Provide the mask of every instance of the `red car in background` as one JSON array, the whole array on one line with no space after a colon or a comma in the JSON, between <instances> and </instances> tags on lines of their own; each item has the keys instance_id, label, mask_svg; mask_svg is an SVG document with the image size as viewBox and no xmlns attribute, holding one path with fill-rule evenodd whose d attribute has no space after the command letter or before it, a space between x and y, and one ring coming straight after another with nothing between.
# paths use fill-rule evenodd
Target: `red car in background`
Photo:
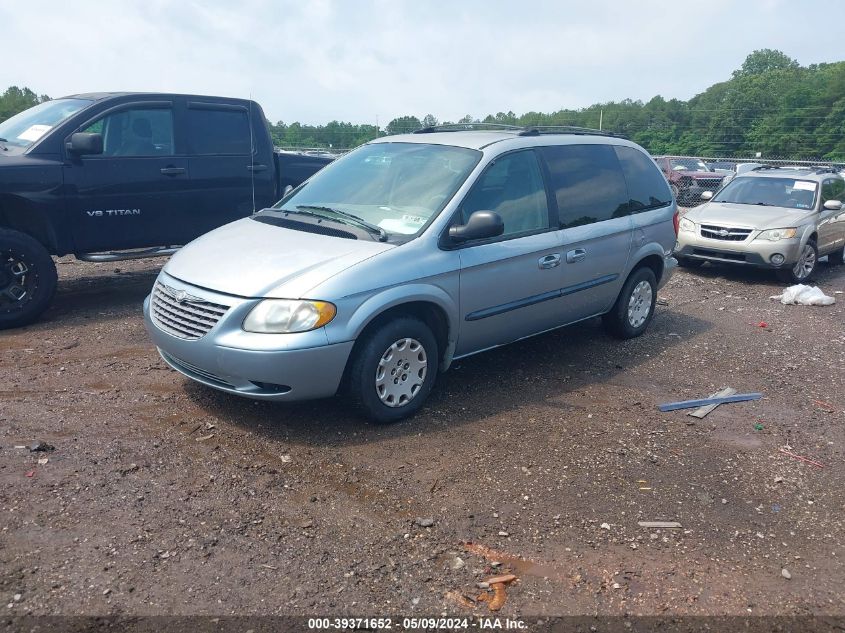
<instances>
[{"instance_id":1,"label":"red car in background","mask_svg":"<svg viewBox=\"0 0 845 633\"><path fill-rule=\"evenodd\" d=\"M669 156L659 156L654 159L666 178L678 203L685 206L694 206L702 202L701 195L704 191L716 192L720 187L725 174L713 171L700 159L691 157Z\"/></svg>"}]
</instances>

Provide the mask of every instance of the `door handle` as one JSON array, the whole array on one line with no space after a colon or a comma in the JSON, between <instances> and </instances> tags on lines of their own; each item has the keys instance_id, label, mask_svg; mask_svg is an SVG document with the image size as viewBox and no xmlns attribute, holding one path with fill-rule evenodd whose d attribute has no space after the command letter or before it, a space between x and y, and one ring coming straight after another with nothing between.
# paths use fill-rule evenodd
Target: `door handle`
<instances>
[{"instance_id":1,"label":"door handle","mask_svg":"<svg viewBox=\"0 0 845 633\"><path fill-rule=\"evenodd\" d=\"M251 165L247 166L247 170L254 172L259 172L267 170L267 166L263 164L257 164L255 165Z\"/></svg>"},{"instance_id":2,"label":"door handle","mask_svg":"<svg viewBox=\"0 0 845 633\"><path fill-rule=\"evenodd\" d=\"M174 167L170 166L166 167L160 169L160 172L164 175L170 176L181 175L186 173L186 169L182 167Z\"/></svg>"},{"instance_id":3,"label":"door handle","mask_svg":"<svg viewBox=\"0 0 845 633\"><path fill-rule=\"evenodd\" d=\"M567 263L575 263L584 260L586 257L587 253L586 249L579 248L567 252L566 257Z\"/></svg>"},{"instance_id":4,"label":"door handle","mask_svg":"<svg viewBox=\"0 0 845 633\"><path fill-rule=\"evenodd\" d=\"M554 253L542 257L538 260L538 264L540 269L550 269L555 267L559 265L561 260L560 254Z\"/></svg>"}]
</instances>

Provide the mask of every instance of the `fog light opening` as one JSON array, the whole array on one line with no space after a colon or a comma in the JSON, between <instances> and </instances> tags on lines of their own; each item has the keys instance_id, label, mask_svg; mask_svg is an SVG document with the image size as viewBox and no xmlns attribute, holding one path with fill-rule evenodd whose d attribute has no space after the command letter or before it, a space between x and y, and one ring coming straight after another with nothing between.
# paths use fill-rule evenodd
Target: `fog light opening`
<instances>
[{"instance_id":1,"label":"fog light opening","mask_svg":"<svg viewBox=\"0 0 845 633\"><path fill-rule=\"evenodd\" d=\"M778 266L782 265L785 260L785 256L779 253L775 253L770 257L770 261L773 265Z\"/></svg>"}]
</instances>

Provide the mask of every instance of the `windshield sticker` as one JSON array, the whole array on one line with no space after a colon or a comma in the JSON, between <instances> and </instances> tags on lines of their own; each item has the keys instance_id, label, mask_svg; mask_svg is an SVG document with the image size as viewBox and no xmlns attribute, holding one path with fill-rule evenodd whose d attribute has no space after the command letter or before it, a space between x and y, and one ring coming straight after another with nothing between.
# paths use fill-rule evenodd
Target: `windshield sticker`
<instances>
[{"instance_id":1,"label":"windshield sticker","mask_svg":"<svg viewBox=\"0 0 845 633\"><path fill-rule=\"evenodd\" d=\"M793 188L794 190L798 190L815 191L816 187L815 183L807 181L795 181Z\"/></svg>"},{"instance_id":2,"label":"windshield sticker","mask_svg":"<svg viewBox=\"0 0 845 633\"><path fill-rule=\"evenodd\" d=\"M394 218L387 218L378 223L378 226L390 232L408 235L415 234L419 229L418 225L414 224L410 224L406 221Z\"/></svg>"},{"instance_id":3,"label":"windshield sticker","mask_svg":"<svg viewBox=\"0 0 845 633\"><path fill-rule=\"evenodd\" d=\"M31 126L19 135L18 134L17 139L27 141L34 142L38 140L53 127L49 125L37 124Z\"/></svg>"},{"instance_id":4,"label":"windshield sticker","mask_svg":"<svg viewBox=\"0 0 845 633\"><path fill-rule=\"evenodd\" d=\"M407 215L403 215L402 218L403 221L409 223L421 225L425 223L425 218L418 216Z\"/></svg>"}]
</instances>

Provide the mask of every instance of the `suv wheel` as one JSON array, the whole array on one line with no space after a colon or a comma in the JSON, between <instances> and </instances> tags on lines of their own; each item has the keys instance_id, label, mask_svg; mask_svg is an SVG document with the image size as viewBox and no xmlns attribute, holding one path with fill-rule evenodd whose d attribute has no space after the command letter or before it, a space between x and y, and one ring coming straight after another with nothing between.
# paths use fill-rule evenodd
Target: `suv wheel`
<instances>
[{"instance_id":1,"label":"suv wheel","mask_svg":"<svg viewBox=\"0 0 845 633\"><path fill-rule=\"evenodd\" d=\"M657 293L657 282L653 271L647 267L641 267L630 275L622 289L612 310L603 316L604 325L608 332L617 338L628 339L639 336L645 331L653 316Z\"/></svg>"},{"instance_id":2,"label":"suv wheel","mask_svg":"<svg viewBox=\"0 0 845 633\"><path fill-rule=\"evenodd\" d=\"M798 260L791 269L778 271L778 277L783 281L795 284L801 284L809 280L814 273L818 263L818 251L815 242L809 240L802 248Z\"/></svg>"},{"instance_id":3,"label":"suv wheel","mask_svg":"<svg viewBox=\"0 0 845 633\"><path fill-rule=\"evenodd\" d=\"M57 282L57 274L55 264L46 249L36 240L30 236L15 230L0 229L0 329L18 327L35 321L49 305L55 293Z\"/></svg>"},{"instance_id":4,"label":"suv wheel","mask_svg":"<svg viewBox=\"0 0 845 633\"><path fill-rule=\"evenodd\" d=\"M420 409L432 389L438 370L438 348L434 335L426 324L412 317L399 317L372 331L362 342L351 363L349 381L351 395L368 418L378 423L391 423L412 415Z\"/></svg>"}]
</instances>

